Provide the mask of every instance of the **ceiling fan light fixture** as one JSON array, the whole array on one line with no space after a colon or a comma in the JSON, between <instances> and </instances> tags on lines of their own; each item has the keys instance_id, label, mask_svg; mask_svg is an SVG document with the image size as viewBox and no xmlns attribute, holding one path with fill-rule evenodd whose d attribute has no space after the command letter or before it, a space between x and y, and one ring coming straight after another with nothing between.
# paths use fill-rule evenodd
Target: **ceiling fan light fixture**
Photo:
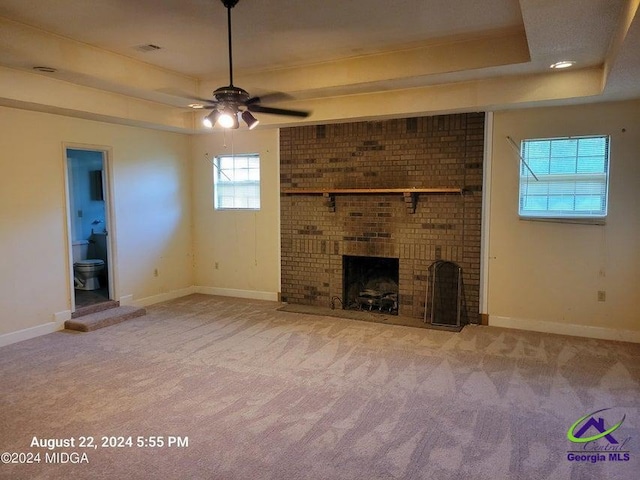
<instances>
[{"instance_id":1,"label":"ceiling fan light fixture","mask_svg":"<svg viewBox=\"0 0 640 480\"><path fill-rule=\"evenodd\" d=\"M231 129L235 129L239 128L239 123L237 115L232 109L227 107L221 112L217 119L219 125L224 128Z\"/></svg>"},{"instance_id":2,"label":"ceiling fan light fixture","mask_svg":"<svg viewBox=\"0 0 640 480\"><path fill-rule=\"evenodd\" d=\"M259 122L252 113L280 115L304 118L308 116L310 112L277 108L273 108L260 105L261 97L251 97L247 91L234 85L233 78L232 34L231 23L231 10L240 0L221 0L227 11L227 27L229 70L229 84L218 88L213 91L213 99L195 99L202 103L191 103L190 108L205 108L214 110L210 114L203 118L203 123L206 128L213 128L216 124L225 129L238 129L241 117L250 130L255 128Z\"/></svg>"},{"instance_id":3,"label":"ceiling fan light fixture","mask_svg":"<svg viewBox=\"0 0 640 480\"><path fill-rule=\"evenodd\" d=\"M241 113L242 118L247 125L250 130L254 128L259 124L259 120L258 120L247 110Z\"/></svg>"},{"instance_id":4,"label":"ceiling fan light fixture","mask_svg":"<svg viewBox=\"0 0 640 480\"><path fill-rule=\"evenodd\" d=\"M203 125L207 128L213 128L213 127L217 121L220 114L219 112L214 110L213 112L212 112L203 119Z\"/></svg>"}]
</instances>

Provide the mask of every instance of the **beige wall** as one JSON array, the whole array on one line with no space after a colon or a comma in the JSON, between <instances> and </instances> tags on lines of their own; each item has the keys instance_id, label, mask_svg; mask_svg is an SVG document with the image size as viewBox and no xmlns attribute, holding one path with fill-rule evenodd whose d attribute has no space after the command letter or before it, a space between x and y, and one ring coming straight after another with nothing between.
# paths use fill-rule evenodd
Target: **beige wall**
<instances>
[{"instance_id":1,"label":"beige wall","mask_svg":"<svg viewBox=\"0 0 640 480\"><path fill-rule=\"evenodd\" d=\"M192 190L194 213L193 233L194 247L195 284L201 292L206 293L256 297L275 300L280 289L280 235L279 212L279 141L277 129L258 129L253 131L241 130L226 134L214 133L194 137L192 150L193 178ZM259 153L261 161L261 211L215 211L213 205L213 172L212 159L217 155L235 153Z\"/></svg>"},{"instance_id":2,"label":"beige wall","mask_svg":"<svg viewBox=\"0 0 640 480\"><path fill-rule=\"evenodd\" d=\"M0 107L0 306L0 342L2 335L52 323L54 314L70 310L70 282L68 270L64 178L63 142L111 147L117 255L117 296L148 303L191 291L274 299L280 288L279 155L278 130L270 129L189 136ZM636 302L640 295L640 130L640 101L496 112L492 142L488 244L488 280L485 312L490 315L490 324L546 331L640 341L640 316ZM504 138L508 135L515 139L549 136L599 134L612 135L609 213L606 226L575 225L520 221L517 215L518 191L518 160ZM262 209L258 212L217 212L213 210L212 167L208 157L231 152L260 152L262 163ZM597 302L597 290L606 290L606 302Z\"/></svg>"},{"instance_id":3,"label":"beige wall","mask_svg":"<svg viewBox=\"0 0 640 480\"><path fill-rule=\"evenodd\" d=\"M110 227L117 247L116 298L132 296L134 301L148 300L192 285L189 137L185 135L117 125L0 107L0 303L2 310L0 317L0 335L36 327L53 322L55 313L63 313L71 309L66 210L64 143L111 148L112 181L115 223ZM159 269L159 277L153 277L154 268Z\"/></svg>"},{"instance_id":4,"label":"beige wall","mask_svg":"<svg viewBox=\"0 0 640 480\"><path fill-rule=\"evenodd\" d=\"M493 153L491 165L490 192L488 298L489 324L552 332L640 341L640 213L640 101L629 102L497 112L494 117ZM604 226L521 221L518 217L518 157L505 138L510 135L517 143L524 138L568 136L606 134L611 135L609 200L608 217ZM597 291L606 291L606 302L598 302Z\"/></svg>"}]
</instances>

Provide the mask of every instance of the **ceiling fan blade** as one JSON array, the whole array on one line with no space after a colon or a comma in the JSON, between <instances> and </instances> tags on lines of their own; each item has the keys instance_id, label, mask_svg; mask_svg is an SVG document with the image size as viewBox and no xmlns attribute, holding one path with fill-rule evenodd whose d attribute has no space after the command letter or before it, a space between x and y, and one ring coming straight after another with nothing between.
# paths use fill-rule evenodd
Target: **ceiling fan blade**
<instances>
[{"instance_id":1,"label":"ceiling fan blade","mask_svg":"<svg viewBox=\"0 0 640 480\"><path fill-rule=\"evenodd\" d=\"M194 97L190 97L189 100L191 100L193 104L194 103L199 103L205 105L214 105L218 102L209 98Z\"/></svg>"},{"instance_id":2,"label":"ceiling fan blade","mask_svg":"<svg viewBox=\"0 0 640 480\"><path fill-rule=\"evenodd\" d=\"M289 101L295 99L291 95L281 92L273 92L253 97L246 101L245 104L246 105L265 102L265 103L276 102Z\"/></svg>"},{"instance_id":3,"label":"ceiling fan blade","mask_svg":"<svg viewBox=\"0 0 640 480\"><path fill-rule=\"evenodd\" d=\"M173 88L163 88L155 89L155 91L178 99L185 100L191 100L201 102L210 103L211 99L203 98L195 96L194 94L181 89Z\"/></svg>"},{"instance_id":4,"label":"ceiling fan blade","mask_svg":"<svg viewBox=\"0 0 640 480\"><path fill-rule=\"evenodd\" d=\"M304 118L308 117L310 114L310 112L304 111L275 108L262 106L255 103L247 105L248 110L252 112L270 114L288 116L292 116Z\"/></svg>"},{"instance_id":5,"label":"ceiling fan blade","mask_svg":"<svg viewBox=\"0 0 640 480\"><path fill-rule=\"evenodd\" d=\"M220 107L219 103L214 101L203 99L197 99L193 98L188 106L194 110L201 110L203 109L208 110L215 109Z\"/></svg>"},{"instance_id":6,"label":"ceiling fan blade","mask_svg":"<svg viewBox=\"0 0 640 480\"><path fill-rule=\"evenodd\" d=\"M193 103L208 104L212 104L212 99L210 98L206 98L193 96L189 96L185 95L186 96L181 97Z\"/></svg>"}]
</instances>

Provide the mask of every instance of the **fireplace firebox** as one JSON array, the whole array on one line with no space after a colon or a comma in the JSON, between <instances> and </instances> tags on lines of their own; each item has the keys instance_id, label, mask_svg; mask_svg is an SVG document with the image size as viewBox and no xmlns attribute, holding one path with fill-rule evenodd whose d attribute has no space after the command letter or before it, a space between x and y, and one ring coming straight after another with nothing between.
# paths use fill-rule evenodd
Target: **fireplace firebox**
<instances>
[{"instance_id":1,"label":"fireplace firebox","mask_svg":"<svg viewBox=\"0 0 640 480\"><path fill-rule=\"evenodd\" d=\"M343 308L361 310L398 315L399 272L399 258L361 256L355 256L343 255Z\"/></svg>"}]
</instances>

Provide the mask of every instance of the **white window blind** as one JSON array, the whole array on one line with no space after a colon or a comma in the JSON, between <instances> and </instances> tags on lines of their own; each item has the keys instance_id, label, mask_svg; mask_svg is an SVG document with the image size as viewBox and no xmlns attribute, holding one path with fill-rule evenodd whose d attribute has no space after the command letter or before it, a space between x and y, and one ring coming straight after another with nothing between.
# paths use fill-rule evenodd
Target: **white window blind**
<instances>
[{"instance_id":1,"label":"white window blind","mask_svg":"<svg viewBox=\"0 0 640 480\"><path fill-rule=\"evenodd\" d=\"M609 162L609 136L586 136L558 138L522 140L521 147L519 209L520 216L527 218L585 219L605 219L607 212L608 178Z\"/></svg>"},{"instance_id":2,"label":"white window blind","mask_svg":"<svg viewBox=\"0 0 640 480\"><path fill-rule=\"evenodd\" d=\"M214 159L214 209L237 209L260 210L260 159L258 154L247 154L245 155L231 155L219 156Z\"/></svg>"}]
</instances>

